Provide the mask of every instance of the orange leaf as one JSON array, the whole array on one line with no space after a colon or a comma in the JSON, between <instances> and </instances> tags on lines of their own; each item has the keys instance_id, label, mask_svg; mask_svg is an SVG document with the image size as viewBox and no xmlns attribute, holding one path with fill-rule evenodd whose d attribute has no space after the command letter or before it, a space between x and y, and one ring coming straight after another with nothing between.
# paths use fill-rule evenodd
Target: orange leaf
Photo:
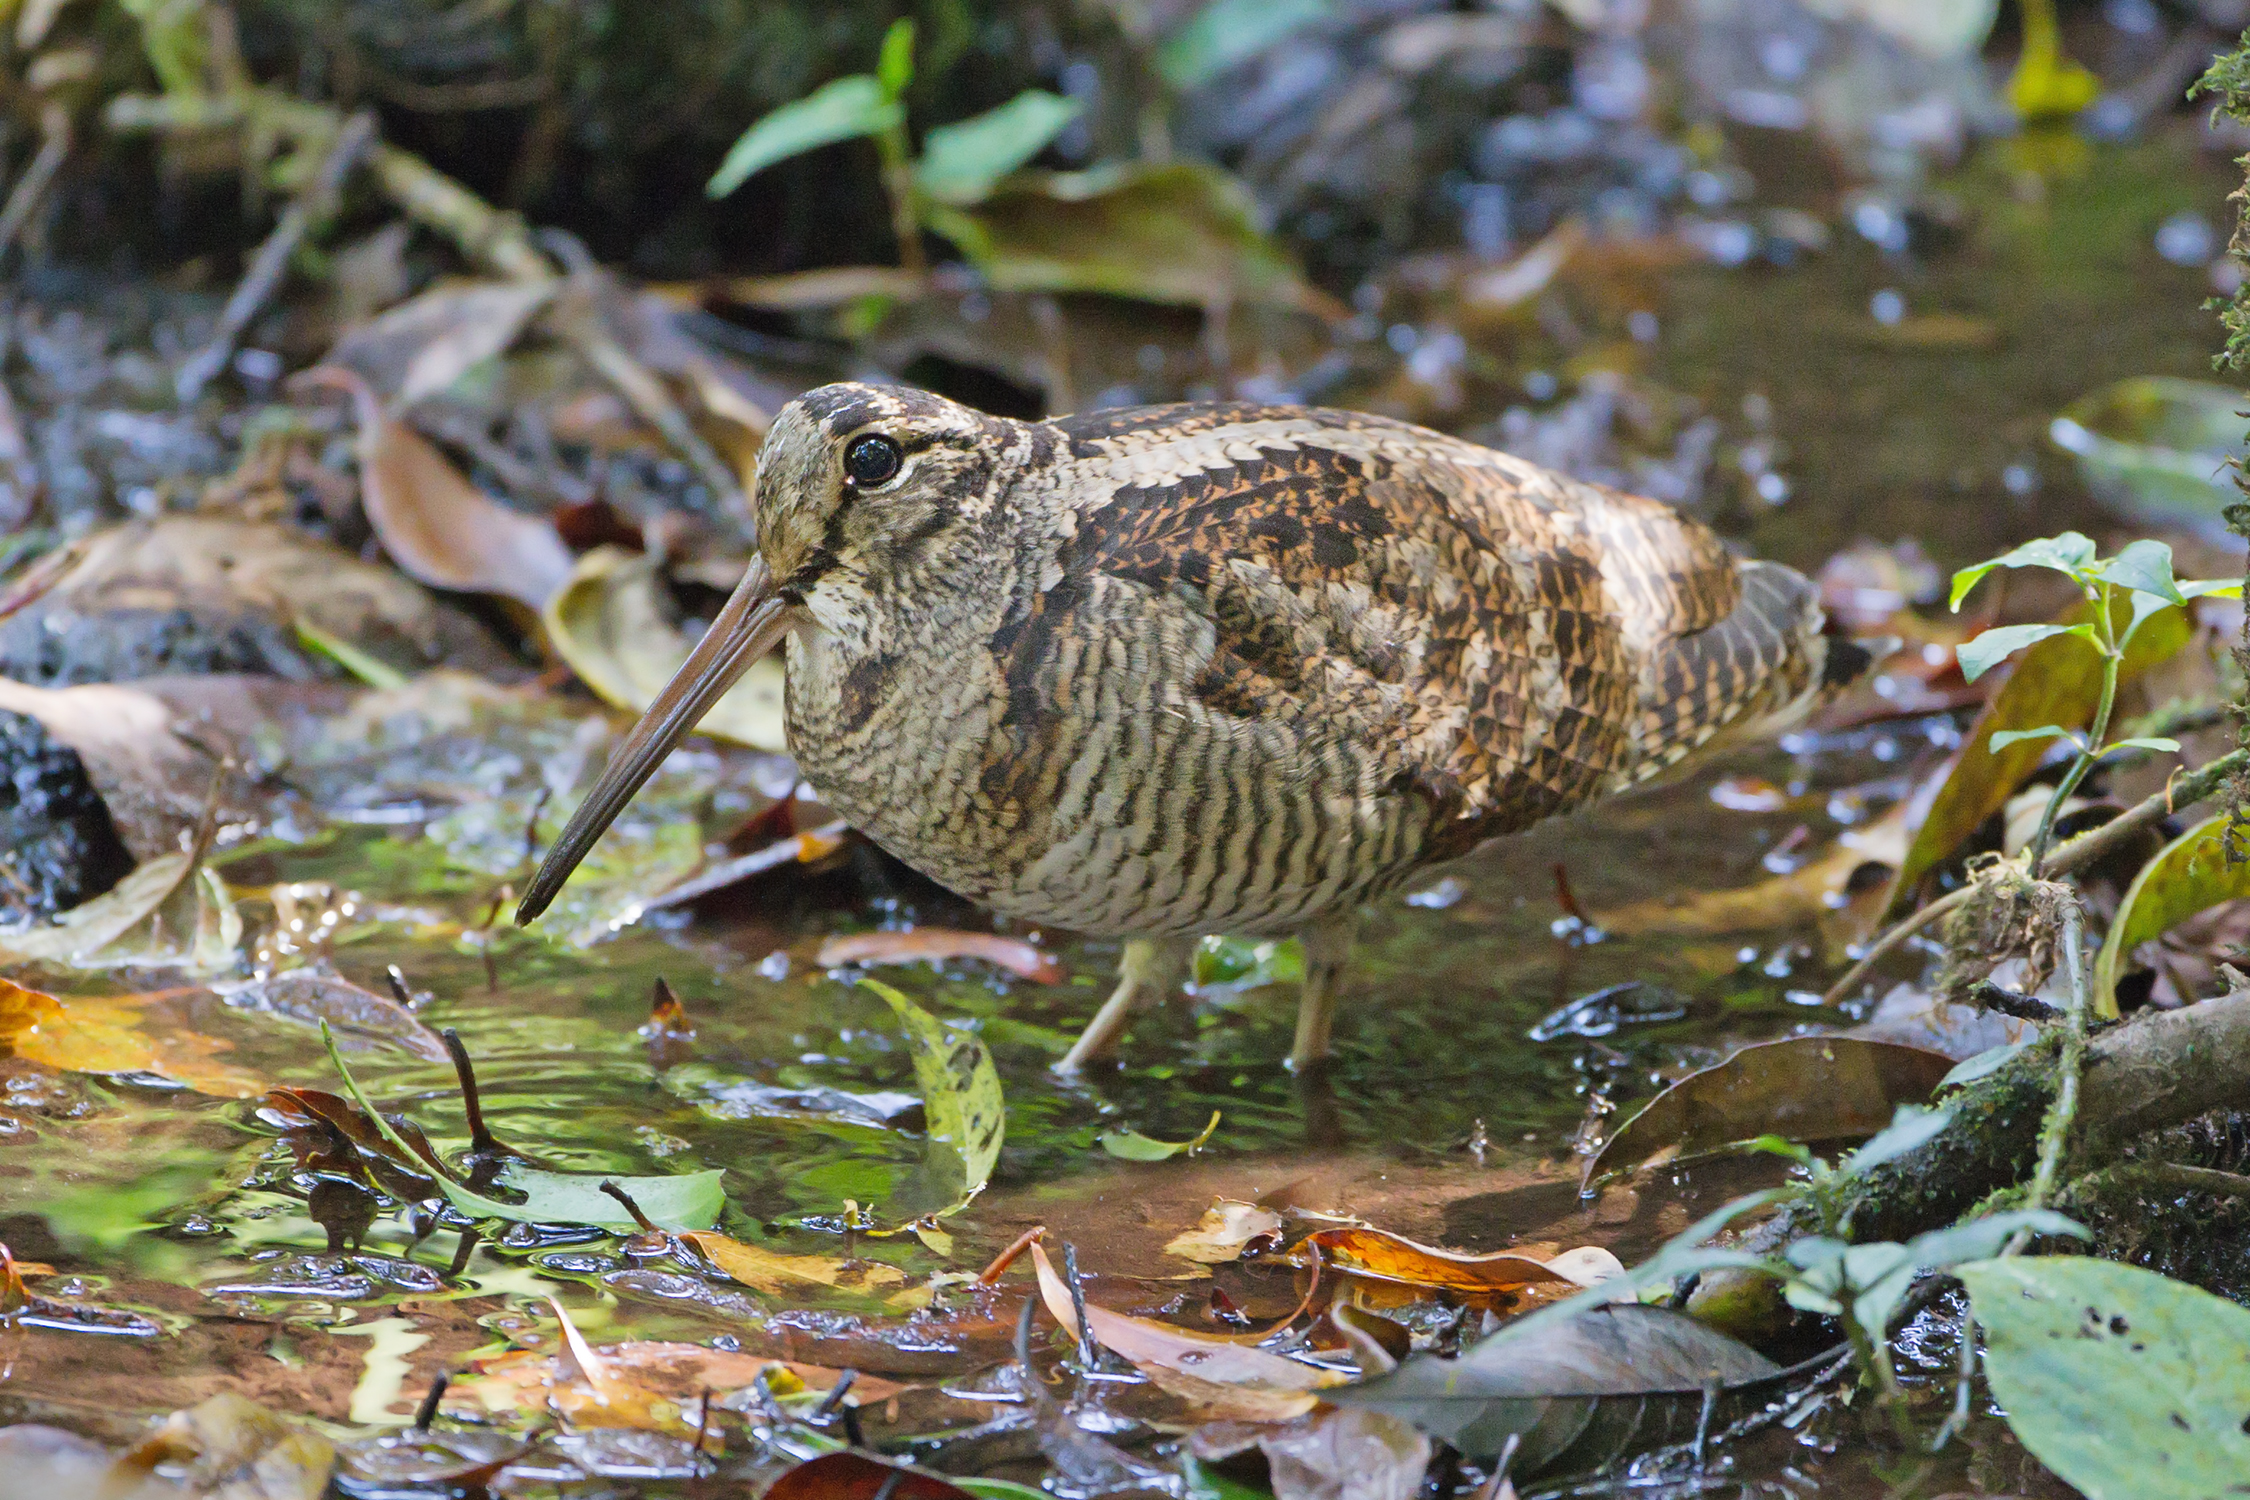
<instances>
[{"instance_id":1,"label":"orange leaf","mask_svg":"<svg viewBox=\"0 0 2250 1500\"><path fill-rule=\"evenodd\" d=\"M847 1262L835 1257L780 1254L715 1232L695 1231L677 1236L733 1279L773 1296L810 1284L869 1292L904 1284L904 1274L898 1268L879 1261Z\"/></svg>"},{"instance_id":2,"label":"orange leaf","mask_svg":"<svg viewBox=\"0 0 2250 1500\"><path fill-rule=\"evenodd\" d=\"M720 1395L752 1385L769 1369L781 1393L804 1389L826 1390L835 1384L841 1372L821 1366L793 1363L686 1343L636 1340L593 1349L565 1318L566 1350L555 1354L521 1349L471 1362L474 1373L454 1385L455 1397L473 1401L486 1415L554 1411L576 1425L633 1427L684 1434L698 1430L689 1408L705 1393ZM907 1388L862 1374L856 1379L850 1396L859 1403L884 1402Z\"/></svg>"},{"instance_id":3,"label":"orange leaf","mask_svg":"<svg viewBox=\"0 0 2250 1500\"><path fill-rule=\"evenodd\" d=\"M246 1098L262 1092L267 1085L251 1073L217 1062L217 1055L232 1049L225 1041L185 1031L156 1036L144 1029L152 1004L190 991L165 991L142 995L58 998L0 978L0 1043L16 1056L57 1069L98 1074L154 1074L194 1090L219 1097Z\"/></svg>"},{"instance_id":4,"label":"orange leaf","mask_svg":"<svg viewBox=\"0 0 2250 1500\"><path fill-rule=\"evenodd\" d=\"M1334 1269L1365 1277L1423 1287L1478 1293L1509 1290L1546 1282L1578 1282L1578 1278L1538 1258L1514 1252L1467 1255L1436 1249L1372 1227L1356 1226L1321 1230L1310 1234L1292 1249L1291 1260L1308 1265L1315 1251Z\"/></svg>"}]
</instances>

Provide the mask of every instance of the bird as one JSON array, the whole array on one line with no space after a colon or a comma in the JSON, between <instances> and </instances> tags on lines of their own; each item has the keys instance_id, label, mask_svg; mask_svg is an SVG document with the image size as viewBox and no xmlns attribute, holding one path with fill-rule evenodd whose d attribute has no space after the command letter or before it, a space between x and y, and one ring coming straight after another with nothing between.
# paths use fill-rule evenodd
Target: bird
<instances>
[{"instance_id":1,"label":"bird","mask_svg":"<svg viewBox=\"0 0 2250 1500\"><path fill-rule=\"evenodd\" d=\"M755 660L785 645L787 743L810 787L865 837L945 887L1009 919L1122 942L1116 987L1057 1068L1072 1074L1115 1047L1136 1012L1177 990L1204 935L1300 936L1306 964L1290 1066L1310 1069L1326 1057L1356 914L1435 864L1796 722L1867 667L1870 653L1825 629L1816 586L1786 565L1737 557L1711 530L1663 503L1563 476L1506 453L1377 414L1242 401L1138 406L1026 422L987 414L920 388L847 382L811 389L778 412L757 458L754 555L742 579L676 675L619 746L526 887L517 921L529 924L669 751Z\"/></svg>"}]
</instances>

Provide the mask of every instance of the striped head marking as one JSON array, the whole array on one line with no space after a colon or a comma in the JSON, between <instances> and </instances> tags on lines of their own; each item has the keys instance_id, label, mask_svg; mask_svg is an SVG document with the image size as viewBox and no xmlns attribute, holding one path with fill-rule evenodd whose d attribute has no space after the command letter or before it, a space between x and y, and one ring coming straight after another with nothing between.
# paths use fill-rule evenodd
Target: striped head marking
<instances>
[{"instance_id":1,"label":"striped head marking","mask_svg":"<svg viewBox=\"0 0 2250 1500\"><path fill-rule=\"evenodd\" d=\"M781 597L818 608L817 593L824 585L881 591L945 553L988 507L998 466L1014 444L1014 424L991 418L939 396L910 388L840 382L813 390L782 408L760 453L755 502L761 552Z\"/></svg>"}]
</instances>

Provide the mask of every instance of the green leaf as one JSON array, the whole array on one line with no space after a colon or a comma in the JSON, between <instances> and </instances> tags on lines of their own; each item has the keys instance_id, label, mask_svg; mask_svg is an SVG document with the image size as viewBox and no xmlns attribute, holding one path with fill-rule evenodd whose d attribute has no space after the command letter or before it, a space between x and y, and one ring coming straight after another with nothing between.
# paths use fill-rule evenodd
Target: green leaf
<instances>
[{"instance_id":1,"label":"green leaf","mask_svg":"<svg viewBox=\"0 0 2250 1500\"><path fill-rule=\"evenodd\" d=\"M1848 1302L1854 1320L1874 1338L1883 1339L1891 1318L1918 1274L1992 1256L2019 1231L2028 1230L2038 1234L2087 1238L2087 1231L2072 1220L2046 1209L2002 1213L1922 1235L1906 1243L1877 1242L1849 1245L1837 1240L1811 1237L1793 1242L1784 1254L1800 1274L1785 1287L1785 1297L1793 1306L1836 1317Z\"/></svg>"},{"instance_id":2,"label":"green leaf","mask_svg":"<svg viewBox=\"0 0 2250 1500\"><path fill-rule=\"evenodd\" d=\"M913 53L916 34L916 23L910 18L900 18L888 28L881 44L875 75L883 100L887 103L896 103L911 84L915 73Z\"/></svg>"},{"instance_id":3,"label":"green leaf","mask_svg":"<svg viewBox=\"0 0 2250 1500\"><path fill-rule=\"evenodd\" d=\"M918 188L935 202L957 206L973 205L985 200L999 180L1031 160L1083 111L1080 102L1037 89L1024 91L1006 104L964 121L929 131L913 173Z\"/></svg>"},{"instance_id":4,"label":"green leaf","mask_svg":"<svg viewBox=\"0 0 2250 1500\"><path fill-rule=\"evenodd\" d=\"M953 1213L966 1206L985 1187L998 1158L1004 1134L1005 1112L1002 1088L991 1056L975 1032L947 1026L895 989L870 978L859 982L888 1003L903 1025L924 1104L928 1146L920 1194L944 1205L907 1204L905 1217Z\"/></svg>"},{"instance_id":5,"label":"green leaf","mask_svg":"<svg viewBox=\"0 0 2250 1500\"><path fill-rule=\"evenodd\" d=\"M2028 1034L2019 1040L1994 1047L1964 1060L1951 1069L1940 1082L1939 1090L1961 1087L1995 1073L2038 1040L2036 1034Z\"/></svg>"},{"instance_id":6,"label":"green leaf","mask_svg":"<svg viewBox=\"0 0 2250 1500\"><path fill-rule=\"evenodd\" d=\"M2239 598L2243 591L2243 581L2239 579L2216 579L2210 580L2181 581L2178 586L2181 593L2187 598L2214 597Z\"/></svg>"},{"instance_id":7,"label":"green leaf","mask_svg":"<svg viewBox=\"0 0 2250 1500\"><path fill-rule=\"evenodd\" d=\"M2227 814L2220 813L2180 835L2141 868L2126 891L2094 964L2093 999L2096 1014L2107 1019L2117 1016L2116 985L2133 950L2193 916L2223 902L2250 895L2250 861L2230 863L2227 858Z\"/></svg>"},{"instance_id":8,"label":"green leaf","mask_svg":"<svg viewBox=\"0 0 2250 1500\"><path fill-rule=\"evenodd\" d=\"M541 1224L578 1224L628 1230L639 1227L622 1205L599 1188L607 1180L629 1195L653 1223L670 1230L704 1230L713 1227L724 1207L723 1169L668 1176L617 1176L609 1174L567 1174L532 1168L519 1160L509 1162L497 1176L497 1185L526 1195L519 1205L479 1194L441 1170L435 1180L450 1204L473 1217ZM385 1116L376 1109L344 1063L327 1020L321 1022L322 1041L349 1094L406 1163L418 1172L441 1165L415 1151Z\"/></svg>"},{"instance_id":9,"label":"green leaf","mask_svg":"<svg viewBox=\"0 0 2250 1500\"><path fill-rule=\"evenodd\" d=\"M1898 1110L1892 1124L1870 1139L1839 1164L1838 1172L1845 1177L1857 1176L1909 1153L1941 1134L1952 1121L1953 1112L1949 1107L1928 1109L1903 1104Z\"/></svg>"},{"instance_id":10,"label":"green leaf","mask_svg":"<svg viewBox=\"0 0 2250 1500\"><path fill-rule=\"evenodd\" d=\"M2172 549L2163 542L2143 539L2129 544L2116 555L2100 564L2095 575L2104 581L2177 604L2186 602L2173 575Z\"/></svg>"},{"instance_id":11,"label":"green leaf","mask_svg":"<svg viewBox=\"0 0 2250 1500\"><path fill-rule=\"evenodd\" d=\"M1987 741L1987 752L1996 752L2012 744L2063 737L2077 743L2078 737L2074 731L2055 725L2046 725L2031 729L1995 731Z\"/></svg>"},{"instance_id":12,"label":"green leaf","mask_svg":"<svg viewBox=\"0 0 2250 1500\"><path fill-rule=\"evenodd\" d=\"M2091 1500L2210 1500L2237 1494L2250 1467L2250 1434L2243 1429L2250 1403L2250 1310L2141 1268L2084 1257L2008 1258L1958 1267L1986 1336L1986 1364L1992 1388L2009 1424L2032 1454Z\"/></svg>"},{"instance_id":13,"label":"green leaf","mask_svg":"<svg viewBox=\"0 0 2250 1500\"><path fill-rule=\"evenodd\" d=\"M2101 751L2104 756L2123 750L2138 749L2161 753L2177 753L2180 749L2179 741L2166 737L2136 737L2114 741Z\"/></svg>"},{"instance_id":14,"label":"green leaf","mask_svg":"<svg viewBox=\"0 0 2250 1500\"><path fill-rule=\"evenodd\" d=\"M1221 1120L1221 1111L1214 1110L1204 1128L1197 1137L1185 1142L1171 1143L1156 1140L1131 1131L1105 1132L1098 1139L1098 1144L1111 1156L1126 1160L1149 1162L1164 1160L1183 1154L1192 1154L1209 1142Z\"/></svg>"},{"instance_id":15,"label":"green leaf","mask_svg":"<svg viewBox=\"0 0 2250 1500\"><path fill-rule=\"evenodd\" d=\"M1255 57L1295 31L1327 14L1327 0L1213 0L1166 38L1153 55L1155 70L1172 88L1183 91L1195 89L1230 68Z\"/></svg>"},{"instance_id":16,"label":"green leaf","mask_svg":"<svg viewBox=\"0 0 2250 1500\"><path fill-rule=\"evenodd\" d=\"M725 197L758 171L785 159L831 143L878 134L904 122L903 106L885 94L882 85L871 75L853 75L832 81L804 98L777 108L749 127L734 143L706 189L711 198Z\"/></svg>"},{"instance_id":17,"label":"green leaf","mask_svg":"<svg viewBox=\"0 0 2250 1500\"><path fill-rule=\"evenodd\" d=\"M2047 639L2063 635L2076 635L2092 640L2094 628L2089 624L2068 626L2053 624L2024 624L1986 630L1957 648L1956 655L1965 679L1972 682L2017 651Z\"/></svg>"},{"instance_id":18,"label":"green leaf","mask_svg":"<svg viewBox=\"0 0 2250 1500\"><path fill-rule=\"evenodd\" d=\"M2235 386L2167 377L2132 377L2074 400L2049 426L2050 440L2073 455L2089 490L2108 508L2143 528L2165 532L2188 531L2216 544L2239 545L2224 529L2225 507L2243 500L2235 481L2232 462L2245 457L2244 392Z\"/></svg>"},{"instance_id":19,"label":"green leaf","mask_svg":"<svg viewBox=\"0 0 2250 1500\"><path fill-rule=\"evenodd\" d=\"M2001 556L1960 570L1954 575L1949 603L1955 612L1971 588L1990 572L2002 568L2045 567L2066 573L2074 578L2083 578L2096 559L2097 549L2092 540L2074 531L2026 543Z\"/></svg>"}]
</instances>

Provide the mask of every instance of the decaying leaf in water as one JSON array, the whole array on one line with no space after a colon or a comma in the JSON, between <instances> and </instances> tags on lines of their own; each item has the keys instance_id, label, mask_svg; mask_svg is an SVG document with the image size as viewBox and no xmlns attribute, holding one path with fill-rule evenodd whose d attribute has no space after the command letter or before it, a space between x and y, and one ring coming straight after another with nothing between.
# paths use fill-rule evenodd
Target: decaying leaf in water
<instances>
[{"instance_id":1,"label":"decaying leaf in water","mask_svg":"<svg viewBox=\"0 0 2250 1500\"><path fill-rule=\"evenodd\" d=\"M26 1060L69 1071L113 1075L146 1075L165 1079L202 1093L229 1098L252 1097L267 1086L253 1074L218 1061L219 1054L231 1050L230 1044L174 1025L151 1030L151 1022L161 1022L164 1003L192 991L101 997L55 997L0 978L0 1048Z\"/></svg>"},{"instance_id":2,"label":"decaying leaf in water","mask_svg":"<svg viewBox=\"0 0 2250 1500\"><path fill-rule=\"evenodd\" d=\"M681 1231L707 1228L724 1208L723 1169L664 1176L564 1173L532 1167L520 1158L510 1160L493 1179L492 1187L508 1199L477 1191L456 1179L434 1156L417 1152L396 1126L376 1110L345 1065L325 1020L322 1037L353 1101L393 1149L401 1163L416 1171L437 1168L437 1187L450 1204L473 1217L542 1224L576 1224L627 1230L640 1227L631 1212L602 1186L608 1182L628 1195L648 1219L663 1229Z\"/></svg>"},{"instance_id":3,"label":"decaying leaf in water","mask_svg":"<svg viewBox=\"0 0 2250 1500\"><path fill-rule=\"evenodd\" d=\"M697 1429L702 1397L721 1397L764 1380L778 1394L831 1389L842 1372L680 1342L634 1340L595 1348L572 1339L560 1353L526 1349L473 1360L470 1373L451 1384L443 1409L466 1418L554 1414L576 1426L628 1426L692 1436ZM886 1400L904 1387L863 1375L854 1381L850 1398L862 1403ZM578 1350L591 1360L590 1370Z\"/></svg>"},{"instance_id":4,"label":"decaying leaf in water","mask_svg":"<svg viewBox=\"0 0 2250 1500\"><path fill-rule=\"evenodd\" d=\"M1087 292L1202 307L1256 303L1305 308L1325 306L1282 248L1261 230L1249 191L1222 171L1205 163L1182 162L1106 167L1071 173L1019 172L975 210L941 210L932 214L932 227L956 241L996 290L1016 292Z\"/></svg>"},{"instance_id":5,"label":"decaying leaf in water","mask_svg":"<svg viewBox=\"0 0 2250 1500\"><path fill-rule=\"evenodd\" d=\"M1199 1336L1171 1326L1110 1311L1088 1303L1085 1311L1094 1339L1128 1360L1166 1390L1196 1403L1205 1420L1282 1421L1310 1410L1317 1398L1313 1393L1341 1383L1348 1377L1335 1371L1320 1369L1247 1344ZM1071 1292L1038 1243L1030 1249L1046 1309L1074 1337L1078 1330Z\"/></svg>"},{"instance_id":6,"label":"decaying leaf in water","mask_svg":"<svg viewBox=\"0 0 2250 1500\"><path fill-rule=\"evenodd\" d=\"M397 410L447 389L476 366L505 352L556 293L561 281L458 280L439 283L342 335L324 362L347 367L361 375L375 391L387 393Z\"/></svg>"},{"instance_id":7,"label":"decaying leaf in water","mask_svg":"<svg viewBox=\"0 0 2250 1500\"><path fill-rule=\"evenodd\" d=\"M369 991L337 975L313 969L300 969L236 985L221 986L219 990L229 1005L310 1025L328 1023L346 1050L361 1050L378 1043L391 1043L427 1061L446 1063L450 1056L443 1042L426 1024L392 998Z\"/></svg>"},{"instance_id":8,"label":"decaying leaf in water","mask_svg":"<svg viewBox=\"0 0 2250 1500\"><path fill-rule=\"evenodd\" d=\"M938 962L949 958L968 957L988 962L1037 983L1060 984L1067 978L1057 960L1030 941L1001 935L936 928L915 928L902 931L885 930L832 937L824 942L815 960L823 969L857 963Z\"/></svg>"},{"instance_id":9,"label":"decaying leaf in water","mask_svg":"<svg viewBox=\"0 0 2250 1500\"><path fill-rule=\"evenodd\" d=\"M2025 652L2008 679L1971 726L1947 776L1922 819L1900 865L1894 891L1910 892L1926 873L1943 862L1987 818L2000 809L2052 748L2047 740L2020 739L1993 750L1993 735L2053 725L2082 730L2093 719L2103 678L2097 649L2080 637L2064 635L2046 638ZM2128 680L2176 654L2190 640L2191 624L2186 611L2170 607L2146 619L2128 645L2119 680Z\"/></svg>"},{"instance_id":10,"label":"decaying leaf in water","mask_svg":"<svg viewBox=\"0 0 2250 1500\"><path fill-rule=\"evenodd\" d=\"M1887 1042L1839 1036L1800 1036L1746 1047L1723 1062L1672 1084L1614 1133L1585 1167L1585 1182L1656 1159L1669 1160L1708 1152L1770 1134L1797 1141L1820 1141L1875 1134L1891 1124L1900 1105L1926 1103L1955 1062L1944 1053Z\"/></svg>"},{"instance_id":11,"label":"decaying leaf in water","mask_svg":"<svg viewBox=\"0 0 2250 1500\"><path fill-rule=\"evenodd\" d=\"M2250 896L2250 862L2230 863L2227 857L2228 815L2221 813L2180 835L2139 871L2126 892L2097 957L2094 973L2094 1004L2098 1015L2113 1019L2119 1014L2115 987L2133 950L2191 917L2221 903Z\"/></svg>"},{"instance_id":12,"label":"decaying leaf in water","mask_svg":"<svg viewBox=\"0 0 2250 1500\"><path fill-rule=\"evenodd\" d=\"M587 553L543 606L542 617L555 648L594 692L615 706L645 712L686 659L694 643L671 624L662 607L661 556L605 546ZM698 724L699 732L766 750L784 751L783 672L779 658L771 656L753 666Z\"/></svg>"},{"instance_id":13,"label":"decaying leaf in water","mask_svg":"<svg viewBox=\"0 0 2250 1500\"><path fill-rule=\"evenodd\" d=\"M1782 1370L1755 1350L1678 1312L1636 1305L1613 1305L1556 1318L1541 1316L1509 1324L1453 1360L1416 1352L1391 1373L1322 1394L1337 1405L1389 1414L1408 1421L1474 1458L1493 1458L1519 1437L1513 1472L1527 1476L1567 1462L1574 1469L1693 1436L1710 1386L1748 1398Z\"/></svg>"},{"instance_id":14,"label":"decaying leaf in water","mask_svg":"<svg viewBox=\"0 0 2250 1500\"><path fill-rule=\"evenodd\" d=\"M1192 1139L1180 1142L1165 1142L1131 1131L1106 1131L1096 1141L1107 1155L1125 1160L1148 1162L1167 1160L1180 1155L1192 1155L1207 1144L1219 1126L1222 1116L1220 1111L1214 1110L1202 1131Z\"/></svg>"},{"instance_id":15,"label":"decaying leaf in water","mask_svg":"<svg viewBox=\"0 0 2250 1500\"><path fill-rule=\"evenodd\" d=\"M984 1043L971 1031L948 1027L893 988L871 980L861 980L862 985L883 998L903 1025L924 1107L928 1153L916 1178L901 1195L903 1201L886 1205L897 1216L910 1219L947 1215L965 1207L985 1186L997 1161L1004 1136L1005 1106L997 1071Z\"/></svg>"},{"instance_id":16,"label":"decaying leaf in water","mask_svg":"<svg viewBox=\"0 0 2250 1500\"><path fill-rule=\"evenodd\" d=\"M1232 1263L1253 1250L1279 1246L1283 1222L1280 1213L1260 1205L1229 1199L1215 1198L1197 1225L1174 1236L1164 1247L1167 1254L1203 1264Z\"/></svg>"},{"instance_id":17,"label":"decaying leaf in water","mask_svg":"<svg viewBox=\"0 0 2250 1500\"><path fill-rule=\"evenodd\" d=\"M1503 1292L1547 1282L1586 1288L1622 1274L1623 1268L1611 1252L1594 1248L1546 1258L1511 1252L1470 1255L1441 1250L1369 1226L1342 1226L1314 1231L1291 1248L1289 1260L1309 1266L1317 1261L1352 1275L1463 1294Z\"/></svg>"},{"instance_id":18,"label":"decaying leaf in water","mask_svg":"<svg viewBox=\"0 0 2250 1500\"><path fill-rule=\"evenodd\" d=\"M812 1285L873 1293L903 1285L905 1273L887 1263L869 1260L847 1261L838 1257L784 1254L713 1232L688 1232L679 1238L733 1279L769 1295L780 1296Z\"/></svg>"},{"instance_id":19,"label":"decaying leaf in water","mask_svg":"<svg viewBox=\"0 0 2250 1500\"><path fill-rule=\"evenodd\" d=\"M194 1407L172 1413L159 1428L117 1460L104 1493L133 1493L130 1476L151 1474L161 1464L183 1465L188 1494L259 1500L321 1500L335 1462L335 1451L328 1439L302 1429L238 1394L218 1394Z\"/></svg>"},{"instance_id":20,"label":"decaying leaf in water","mask_svg":"<svg viewBox=\"0 0 2250 1500\"><path fill-rule=\"evenodd\" d=\"M108 892L61 914L53 923L0 933L0 961L35 962L90 969L139 965L206 973L231 967L242 937L241 919L222 879L200 864L201 850L166 855L143 862Z\"/></svg>"},{"instance_id":21,"label":"decaying leaf in water","mask_svg":"<svg viewBox=\"0 0 2250 1500\"><path fill-rule=\"evenodd\" d=\"M1430 1439L1409 1423L1382 1411L1326 1408L1277 1424L1207 1423L1190 1435L1189 1450L1198 1457L1219 1460L1254 1446L1266 1456L1273 1500L1413 1500L1421 1491L1431 1455ZM1218 1490L1214 1500L1247 1500L1254 1491L1245 1488ZM1513 1495L1513 1489L1503 1489L1494 1500ZM1216 1489L1205 1475L1205 1488Z\"/></svg>"},{"instance_id":22,"label":"decaying leaf in water","mask_svg":"<svg viewBox=\"0 0 2250 1500\"><path fill-rule=\"evenodd\" d=\"M1004 1481L962 1480L856 1451L838 1451L809 1458L777 1477L763 1492L761 1500L981 1500L1004 1497L1034 1500L1046 1492Z\"/></svg>"},{"instance_id":23,"label":"decaying leaf in water","mask_svg":"<svg viewBox=\"0 0 2250 1500\"><path fill-rule=\"evenodd\" d=\"M364 378L339 366L318 366L295 377L301 383L342 389L351 396L359 426L358 452L363 507L383 546L402 571L425 584L459 591L498 594L538 609L570 576L572 554L549 522L509 509L469 482L436 447L402 419L384 414Z\"/></svg>"}]
</instances>

